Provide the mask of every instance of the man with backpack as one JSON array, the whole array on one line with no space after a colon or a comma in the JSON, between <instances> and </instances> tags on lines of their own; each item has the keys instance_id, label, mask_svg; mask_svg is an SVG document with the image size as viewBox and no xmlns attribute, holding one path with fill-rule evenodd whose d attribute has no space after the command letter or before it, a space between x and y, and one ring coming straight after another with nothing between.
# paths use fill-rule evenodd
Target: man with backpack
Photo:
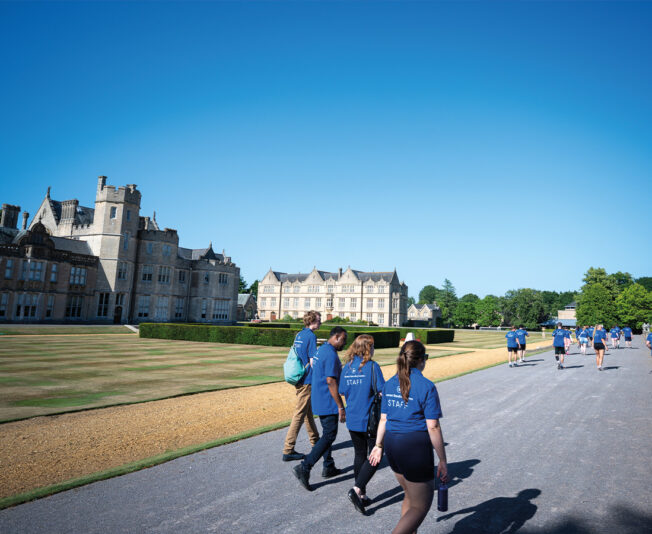
<instances>
[{"instance_id":1,"label":"man with backpack","mask_svg":"<svg viewBox=\"0 0 652 534\"><path fill-rule=\"evenodd\" d=\"M303 320L305 328L299 332L295 338L293 346L305 370L303 377L295 384L296 392L296 404L294 413L286 435L282 459L284 461L302 460L306 455L297 453L294 449L299 431L305 419L310 442L313 446L320 438L313 414L311 404L312 361L317 351L315 330L321 326L321 314L312 310L305 313Z\"/></svg>"}]
</instances>

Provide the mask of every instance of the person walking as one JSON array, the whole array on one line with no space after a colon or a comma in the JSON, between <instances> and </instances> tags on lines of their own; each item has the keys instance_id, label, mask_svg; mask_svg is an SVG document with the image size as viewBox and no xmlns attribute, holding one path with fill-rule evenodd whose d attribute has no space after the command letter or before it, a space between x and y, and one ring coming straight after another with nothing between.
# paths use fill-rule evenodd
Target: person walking
<instances>
[{"instance_id":1,"label":"person walking","mask_svg":"<svg viewBox=\"0 0 652 534\"><path fill-rule=\"evenodd\" d=\"M566 327L566 328L563 329L567 332L567 335L564 340L565 356L569 355L569 350L572 343L572 339L570 329Z\"/></svg>"},{"instance_id":2,"label":"person walking","mask_svg":"<svg viewBox=\"0 0 652 534\"><path fill-rule=\"evenodd\" d=\"M619 346L620 330L618 326L614 326L609 332L613 349L615 349L619 348Z\"/></svg>"},{"instance_id":3,"label":"person walking","mask_svg":"<svg viewBox=\"0 0 652 534\"><path fill-rule=\"evenodd\" d=\"M365 514L365 507L371 502L366 493L367 484L376 472L378 466L372 466L367 459L372 450L376 439L376 428L372 433L368 432L369 415L376 392L381 392L385 383L383 375L379 365L373 361L374 347L374 340L372 336L367 334L362 334L355 339L347 351L345 364L342 371L338 392L346 398L346 424L350 434L354 450L354 487L348 491L348 496L356 509L361 513Z\"/></svg>"},{"instance_id":4,"label":"person walking","mask_svg":"<svg viewBox=\"0 0 652 534\"><path fill-rule=\"evenodd\" d=\"M652 354L652 333L648 333L645 342L646 346L651 350L651 356Z\"/></svg>"},{"instance_id":5,"label":"person walking","mask_svg":"<svg viewBox=\"0 0 652 534\"><path fill-rule=\"evenodd\" d=\"M607 333L604 329L602 324L599 324L595 327L593 339L593 344L596 355L596 362L598 370L600 371L604 370L602 366L605 353L607 349L606 344Z\"/></svg>"},{"instance_id":6,"label":"person walking","mask_svg":"<svg viewBox=\"0 0 652 534\"><path fill-rule=\"evenodd\" d=\"M392 532L396 534L414 533L426 517L431 506L434 493L434 448L439 459L437 475L443 483L448 481L447 459L441 427L439 421L442 415L438 393L435 385L422 374L428 358L423 344L418 341L409 341L402 346L397 361L397 373L384 384L382 402L382 413L375 445L369 457L370 464L376 466L381 460L384 448L390 466L405 494L402 506L400 519Z\"/></svg>"},{"instance_id":7,"label":"person walking","mask_svg":"<svg viewBox=\"0 0 652 534\"><path fill-rule=\"evenodd\" d=\"M306 455L298 453L294 449L300 428L305 420L310 443L314 445L319 439L319 435L311 407L311 391L312 373L311 362L317 351L315 330L321 325L321 314L312 310L305 313L303 320L305 327L297 335L294 341L294 347L306 371L303 378L294 386L296 390L296 403L294 413L286 435L282 457L282 461L302 460Z\"/></svg>"},{"instance_id":8,"label":"person walking","mask_svg":"<svg viewBox=\"0 0 652 534\"><path fill-rule=\"evenodd\" d=\"M518 330L516 330L517 337L519 345L518 350L519 362L522 363L524 362L524 356L526 348L526 338L529 334L522 324L520 325Z\"/></svg>"},{"instance_id":9,"label":"person walking","mask_svg":"<svg viewBox=\"0 0 652 534\"><path fill-rule=\"evenodd\" d=\"M517 366L518 353L520 344L518 338L516 331L516 327L512 325L511 330L504 336L507 340L508 360L509 367ZM513 355L514 361L512 364L512 356Z\"/></svg>"},{"instance_id":10,"label":"person walking","mask_svg":"<svg viewBox=\"0 0 652 534\"><path fill-rule=\"evenodd\" d=\"M622 330L622 334L623 334L626 347L631 349L632 335L632 329L629 325L625 325Z\"/></svg>"},{"instance_id":11,"label":"person walking","mask_svg":"<svg viewBox=\"0 0 652 534\"><path fill-rule=\"evenodd\" d=\"M570 333L566 330L562 328L562 323L558 321L557 328L552 332L553 338L553 345L555 349L555 359L557 363L557 369L559 370L563 369L564 359L566 351L566 340L570 337Z\"/></svg>"},{"instance_id":12,"label":"person walking","mask_svg":"<svg viewBox=\"0 0 652 534\"><path fill-rule=\"evenodd\" d=\"M578 338L579 340L581 353L586 356L586 351L589 341L588 333L588 329L587 326L583 326L585 327L580 331Z\"/></svg>"},{"instance_id":13,"label":"person walking","mask_svg":"<svg viewBox=\"0 0 652 534\"><path fill-rule=\"evenodd\" d=\"M320 423L322 427L322 436L313 446L311 451L304 458L301 463L293 468L293 473L306 490L312 491L309 480L311 470L318 460L323 457L323 464L322 477L327 478L339 475L342 471L335 467L331 447L337 436L338 422L345 422L346 418L344 406L338 391L338 385L342 367L337 354L346 344L347 338L347 331L339 325L331 329L328 341L321 346L313 359L311 403L313 413L320 416Z\"/></svg>"}]
</instances>

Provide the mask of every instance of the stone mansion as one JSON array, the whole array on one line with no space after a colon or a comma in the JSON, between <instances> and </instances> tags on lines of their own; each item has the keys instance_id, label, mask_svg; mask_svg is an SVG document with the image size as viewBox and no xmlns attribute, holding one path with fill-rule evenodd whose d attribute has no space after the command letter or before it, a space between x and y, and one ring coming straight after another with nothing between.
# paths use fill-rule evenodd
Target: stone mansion
<instances>
[{"instance_id":1,"label":"stone mansion","mask_svg":"<svg viewBox=\"0 0 652 534\"><path fill-rule=\"evenodd\" d=\"M264 320L273 320L282 319L286 314L298 319L307 311L312 309L321 312L323 320L329 320L336 316L354 321L362 320L372 322L382 326L401 326L407 319L408 286L399 280L396 272L365 272L349 269L333 273L315 269L307 274L288 274L270 270L259 283L258 292L258 309L259 317Z\"/></svg>"},{"instance_id":2,"label":"stone mansion","mask_svg":"<svg viewBox=\"0 0 652 534\"><path fill-rule=\"evenodd\" d=\"M97 323L182 322L233 323L236 319L240 271L229 257L215 252L211 245L203 249L180 248L177 230L159 227L155 214L151 218L140 214L141 193L134 184L121 187L107 185L105 175L98 178L94 208L81 206L77 200L56 201L51 198L49 189L29 226L29 214L23 212L22 227L18 230L19 206L3 204L0 219L0 322L88 322Z\"/></svg>"}]
</instances>

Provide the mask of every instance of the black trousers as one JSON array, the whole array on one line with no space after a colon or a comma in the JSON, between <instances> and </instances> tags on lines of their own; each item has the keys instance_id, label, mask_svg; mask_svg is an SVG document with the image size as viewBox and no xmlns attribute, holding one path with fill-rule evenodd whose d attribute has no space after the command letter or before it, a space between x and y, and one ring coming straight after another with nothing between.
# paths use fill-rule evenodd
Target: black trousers
<instances>
[{"instance_id":1,"label":"black trousers","mask_svg":"<svg viewBox=\"0 0 652 534\"><path fill-rule=\"evenodd\" d=\"M359 488L362 494L366 494L366 486L375 473L378 466L373 466L368 462L368 457L375 444L375 438L368 437L366 432L358 432L349 430L354 448L354 466L355 486Z\"/></svg>"}]
</instances>

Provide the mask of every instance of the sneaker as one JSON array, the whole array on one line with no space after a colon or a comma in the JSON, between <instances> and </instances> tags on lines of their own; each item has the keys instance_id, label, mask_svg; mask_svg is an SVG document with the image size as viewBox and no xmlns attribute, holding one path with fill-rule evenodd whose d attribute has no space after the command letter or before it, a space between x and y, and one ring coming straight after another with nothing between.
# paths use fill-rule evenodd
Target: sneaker
<instances>
[{"instance_id":1,"label":"sneaker","mask_svg":"<svg viewBox=\"0 0 652 534\"><path fill-rule=\"evenodd\" d=\"M282 455L282 459L284 462L302 460L305 458L305 454L298 453L295 451L290 452L292 453L284 454Z\"/></svg>"},{"instance_id":2,"label":"sneaker","mask_svg":"<svg viewBox=\"0 0 652 534\"><path fill-rule=\"evenodd\" d=\"M558 371L559 370L562 369L562 366L560 362L557 366Z\"/></svg>"},{"instance_id":3,"label":"sneaker","mask_svg":"<svg viewBox=\"0 0 652 534\"><path fill-rule=\"evenodd\" d=\"M510 369L511 367L512 369L513 365L510 361L509 366Z\"/></svg>"},{"instance_id":4,"label":"sneaker","mask_svg":"<svg viewBox=\"0 0 652 534\"><path fill-rule=\"evenodd\" d=\"M309 491L313 491L309 483L309 478L310 472L305 469L302 464L298 464L292 469L295 476L299 481L304 488Z\"/></svg>"},{"instance_id":5,"label":"sneaker","mask_svg":"<svg viewBox=\"0 0 652 534\"><path fill-rule=\"evenodd\" d=\"M520 358L519 363L524 363L524 361L525 360L521 359Z\"/></svg>"},{"instance_id":6,"label":"sneaker","mask_svg":"<svg viewBox=\"0 0 652 534\"><path fill-rule=\"evenodd\" d=\"M322 473L322 477L325 478L331 478L339 475L342 474L342 470L338 468L333 465L327 468L323 468Z\"/></svg>"},{"instance_id":7,"label":"sneaker","mask_svg":"<svg viewBox=\"0 0 652 534\"><path fill-rule=\"evenodd\" d=\"M602 366L599 366L598 369L600 371L604 370L603 369Z\"/></svg>"}]
</instances>

